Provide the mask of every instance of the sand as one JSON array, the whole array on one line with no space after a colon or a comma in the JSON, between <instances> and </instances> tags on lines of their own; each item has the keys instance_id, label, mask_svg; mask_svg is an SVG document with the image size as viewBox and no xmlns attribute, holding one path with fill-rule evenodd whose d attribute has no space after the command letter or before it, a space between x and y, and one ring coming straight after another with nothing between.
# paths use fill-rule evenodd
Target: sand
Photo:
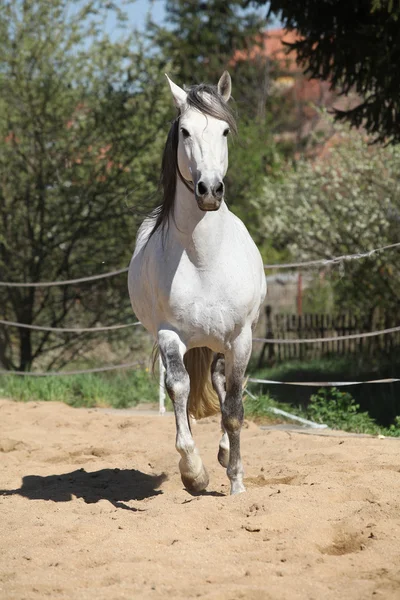
<instances>
[{"instance_id":1,"label":"sand","mask_svg":"<svg viewBox=\"0 0 400 600\"><path fill-rule=\"evenodd\" d=\"M178 456L174 447L175 430L173 416L111 414L85 409L74 409L59 403L18 403L0 400L0 598L26 600L42 598L92 600L182 598L271 600L390 599L400 599L400 440L361 437L310 435L287 431L263 431L253 423L246 423L241 437L248 493L232 497L226 495L229 487L225 472L216 461L219 433L217 418L195 424L194 435L210 475L209 493L195 497L183 489L178 472Z\"/></svg>"}]
</instances>

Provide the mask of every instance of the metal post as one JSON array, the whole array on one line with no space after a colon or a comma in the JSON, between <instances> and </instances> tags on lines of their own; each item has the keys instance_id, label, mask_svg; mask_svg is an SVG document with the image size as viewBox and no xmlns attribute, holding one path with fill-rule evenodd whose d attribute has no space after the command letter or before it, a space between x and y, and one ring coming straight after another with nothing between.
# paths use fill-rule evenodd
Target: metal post
<instances>
[{"instance_id":1,"label":"metal post","mask_svg":"<svg viewBox=\"0 0 400 600\"><path fill-rule=\"evenodd\" d=\"M165 389L165 384L164 380L165 374L165 370L160 354L159 359L159 411L160 415L164 415L166 410L165 407L165 396L166 398Z\"/></svg>"}]
</instances>

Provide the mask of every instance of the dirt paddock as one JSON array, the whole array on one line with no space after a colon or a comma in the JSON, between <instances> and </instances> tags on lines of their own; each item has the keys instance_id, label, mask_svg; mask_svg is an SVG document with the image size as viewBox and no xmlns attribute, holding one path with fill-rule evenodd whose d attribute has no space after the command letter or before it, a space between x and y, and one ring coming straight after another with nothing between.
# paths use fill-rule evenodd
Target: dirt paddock
<instances>
[{"instance_id":1,"label":"dirt paddock","mask_svg":"<svg viewBox=\"0 0 400 600\"><path fill-rule=\"evenodd\" d=\"M283 431L262 431L252 422L243 429L242 443L248 493L233 497L227 496L228 479L216 460L219 432L217 418L195 424L194 435L211 477L208 493L195 497L183 489L178 472L178 455L174 448L174 419L169 416L131 416L73 409L58 403L18 403L0 400L0 598L5 600L56 599L121 599L194 598L234 600L337 599L400 599L400 441L388 439L313 436Z\"/></svg>"}]
</instances>

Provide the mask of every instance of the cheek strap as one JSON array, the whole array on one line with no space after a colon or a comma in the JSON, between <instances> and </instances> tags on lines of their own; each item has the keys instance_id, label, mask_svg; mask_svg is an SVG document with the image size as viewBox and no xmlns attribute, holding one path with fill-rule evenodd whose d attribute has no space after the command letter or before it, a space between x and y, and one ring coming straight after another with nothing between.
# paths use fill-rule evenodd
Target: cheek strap
<instances>
[{"instance_id":1,"label":"cheek strap","mask_svg":"<svg viewBox=\"0 0 400 600\"><path fill-rule=\"evenodd\" d=\"M182 182L190 192L194 193L194 186L193 182L186 180L183 176L179 168L178 162L177 164L177 172L179 177Z\"/></svg>"},{"instance_id":2,"label":"cheek strap","mask_svg":"<svg viewBox=\"0 0 400 600\"><path fill-rule=\"evenodd\" d=\"M190 181L185 179L182 174L179 168L179 166L177 158L176 159L176 166L178 175L181 181L185 186L191 193L194 193L194 186L193 182ZM179 110L179 114L176 121L178 127L180 126L179 125L181 114Z\"/></svg>"}]
</instances>

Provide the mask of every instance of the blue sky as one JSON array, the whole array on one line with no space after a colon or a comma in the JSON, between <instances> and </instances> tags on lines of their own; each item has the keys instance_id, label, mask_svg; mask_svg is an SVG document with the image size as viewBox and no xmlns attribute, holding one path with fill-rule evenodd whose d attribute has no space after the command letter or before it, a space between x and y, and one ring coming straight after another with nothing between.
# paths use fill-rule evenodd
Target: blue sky
<instances>
[{"instance_id":1,"label":"blue sky","mask_svg":"<svg viewBox=\"0 0 400 600\"><path fill-rule=\"evenodd\" d=\"M136 25L137 28L143 30L145 23L148 11L151 10L153 18L157 23L161 23L163 20L165 15L164 6L164 0L136 0L134 3L128 6L127 11L131 23ZM116 3L123 5L123 2L120 1Z\"/></svg>"},{"instance_id":2,"label":"blue sky","mask_svg":"<svg viewBox=\"0 0 400 600\"><path fill-rule=\"evenodd\" d=\"M135 28L143 31L146 21L146 17L150 9L154 21L161 24L165 16L164 4L164 0L136 0L135 2L127 4L125 0L116 0L116 4L125 10L129 17L129 27ZM115 23L109 21L108 28L110 33L115 30ZM261 15L265 15L268 7L264 6L259 10ZM279 20L275 19L271 24L272 27L279 27Z\"/></svg>"}]
</instances>

